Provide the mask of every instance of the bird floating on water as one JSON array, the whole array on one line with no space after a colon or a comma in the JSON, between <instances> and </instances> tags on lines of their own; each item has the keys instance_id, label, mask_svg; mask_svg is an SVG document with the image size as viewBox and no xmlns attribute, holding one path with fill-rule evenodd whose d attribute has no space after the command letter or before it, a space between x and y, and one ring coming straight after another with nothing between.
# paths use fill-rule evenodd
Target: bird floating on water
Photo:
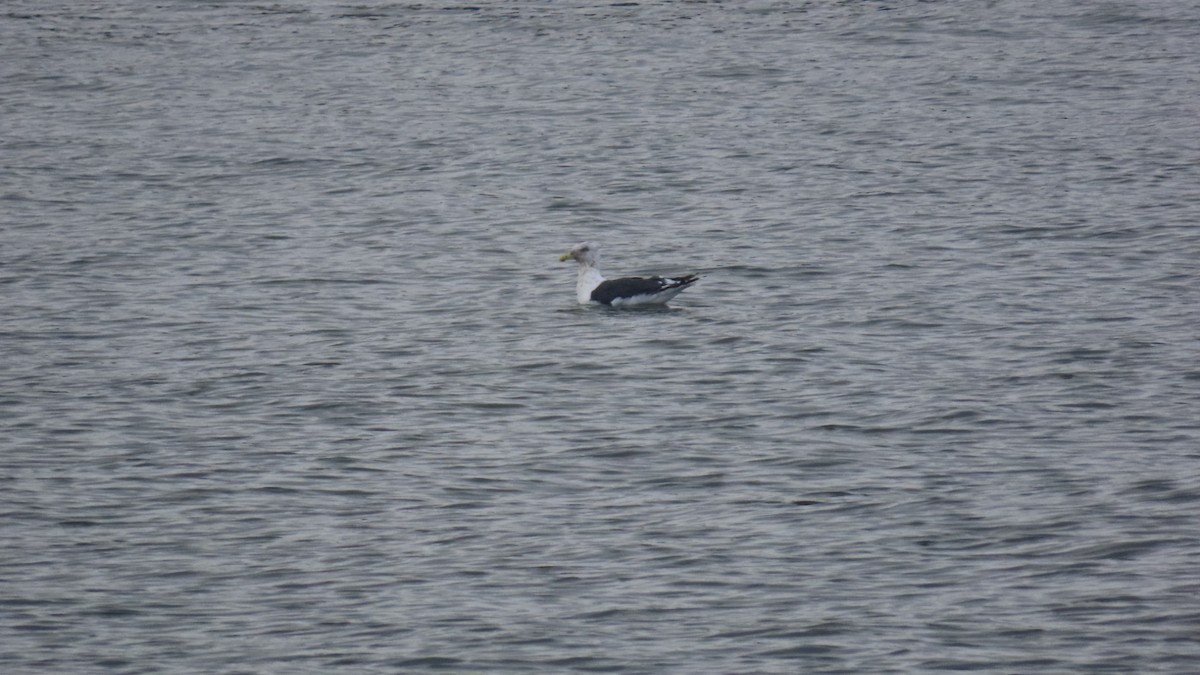
<instances>
[{"instance_id":1,"label":"bird floating on water","mask_svg":"<svg viewBox=\"0 0 1200 675\"><path fill-rule=\"evenodd\" d=\"M597 268L598 246L588 242L582 242L560 257L560 263L574 258L580 264L576 289L578 302L582 304L594 303L616 307L643 305L664 305L700 278L696 274L691 274L670 278L655 276L646 278L632 277L606 280Z\"/></svg>"}]
</instances>

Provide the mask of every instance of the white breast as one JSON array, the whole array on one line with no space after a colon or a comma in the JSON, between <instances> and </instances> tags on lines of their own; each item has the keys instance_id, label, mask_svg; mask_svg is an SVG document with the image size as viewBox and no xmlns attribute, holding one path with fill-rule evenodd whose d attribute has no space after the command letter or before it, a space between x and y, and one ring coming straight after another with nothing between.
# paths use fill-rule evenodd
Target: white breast
<instances>
[{"instance_id":1,"label":"white breast","mask_svg":"<svg viewBox=\"0 0 1200 675\"><path fill-rule=\"evenodd\" d=\"M577 299L579 303L584 304L591 302L591 293L605 279L598 270L593 267L584 265L580 267L577 283Z\"/></svg>"}]
</instances>

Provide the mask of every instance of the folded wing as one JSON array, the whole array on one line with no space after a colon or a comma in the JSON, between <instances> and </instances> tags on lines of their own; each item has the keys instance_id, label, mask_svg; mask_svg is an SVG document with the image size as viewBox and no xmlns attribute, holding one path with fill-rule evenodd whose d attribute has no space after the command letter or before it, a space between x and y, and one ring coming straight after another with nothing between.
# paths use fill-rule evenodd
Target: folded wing
<instances>
[{"instance_id":1,"label":"folded wing","mask_svg":"<svg viewBox=\"0 0 1200 675\"><path fill-rule=\"evenodd\" d=\"M661 304L669 300L699 279L698 275L690 274L677 277L668 278L655 276L647 278L633 277L607 280L598 285L591 293L591 301L606 305L637 304Z\"/></svg>"}]
</instances>

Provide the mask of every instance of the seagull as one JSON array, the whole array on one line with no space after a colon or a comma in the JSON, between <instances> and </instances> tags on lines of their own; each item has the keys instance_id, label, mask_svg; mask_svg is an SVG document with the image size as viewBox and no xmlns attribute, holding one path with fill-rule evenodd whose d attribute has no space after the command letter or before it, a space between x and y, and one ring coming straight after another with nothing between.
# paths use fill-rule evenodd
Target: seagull
<instances>
[{"instance_id":1,"label":"seagull","mask_svg":"<svg viewBox=\"0 0 1200 675\"><path fill-rule=\"evenodd\" d=\"M587 241L575 246L559 258L560 263L572 259L580 263L576 288L578 303L583 304L593 303L615 307L643 305L664 305L700 278L696 274L691 274L670 278L655 276L647 278L633 277L606 280L597 269L598 247Z\"/></svg>"}]
</instances>

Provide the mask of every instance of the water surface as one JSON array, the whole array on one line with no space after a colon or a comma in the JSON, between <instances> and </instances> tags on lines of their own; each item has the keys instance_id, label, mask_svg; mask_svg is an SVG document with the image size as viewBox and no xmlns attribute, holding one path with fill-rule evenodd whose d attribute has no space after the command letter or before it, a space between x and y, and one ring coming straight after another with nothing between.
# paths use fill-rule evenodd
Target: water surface
<instances>
[{"instance_id":1,"label":"water surface","mask_svg":"<svg viewBox=\"0 0 1200 675\"><path fill-rule=\"evenodd\" d=\"M0 290L0 666L6 672L491 672L538 673L1190 672L1200 660L1200 343L1200 116L1200 11L1191 2L871 2L137 3L15 2L0 12ZM663 310L618 311L574 305L574 271L556 257L584 238L602 244L607 275L700 272L705 278Z\"/></svg>"}]
</instances>

